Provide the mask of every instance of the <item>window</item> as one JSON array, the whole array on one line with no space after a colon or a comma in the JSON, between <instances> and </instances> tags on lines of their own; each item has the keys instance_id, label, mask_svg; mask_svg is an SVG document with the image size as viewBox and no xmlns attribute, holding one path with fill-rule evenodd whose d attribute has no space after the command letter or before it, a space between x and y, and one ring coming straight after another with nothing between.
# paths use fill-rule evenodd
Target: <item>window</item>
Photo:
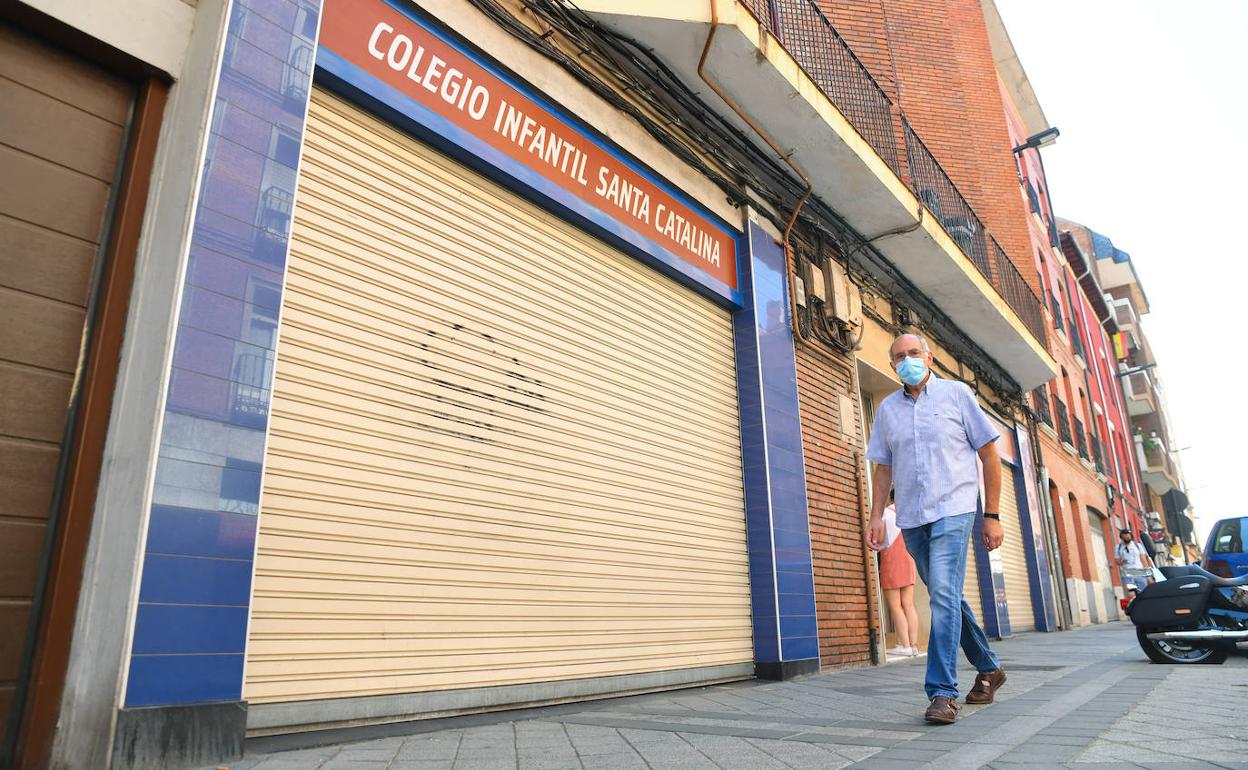
<instances>
[{"instance_id":1,"label":"window","mask_svg":"<svg viewBox=\"0 0 1248 770\"><path fill-rule=\"evenodd\" d=\"M299 160L300 146L298 138L280 130L276 135L273 159L291 168L296 168Z\"/></svg>"},{"instance_id":2,"label":"window","mask_svg":"<svg viewBox=\"0 0 1248 770\"><path fill-rule=\"evenodd\" d=\"M1055 329L1060 331L1064 330L1063 317L1063 313L1057 297L1050 290L1049 294L1051 302L1051 310Z\"/></svg>"},{"instance_id":3,"label":"window","mask_svg":"<svg viewBox=\"0 0 1248 770\"><path fill-rule=\"evenodd\" d=\"M1235 554L1244 552L1242 529L1245 518L1237 518L1220 522L1213 536L1212 554Z\"/></svg>"},{"instance_id":4,"label":"window","mask_svg":"<svg viewBox=\"0 0 1248 770\"><path fill-rule=\"evenodd\" d=\"M302 17L299 34L306 39L310 41L315 40L316 36L318 20L318 14L314 11L306 8L301 10Z\"/></svg>"}]
</instances>

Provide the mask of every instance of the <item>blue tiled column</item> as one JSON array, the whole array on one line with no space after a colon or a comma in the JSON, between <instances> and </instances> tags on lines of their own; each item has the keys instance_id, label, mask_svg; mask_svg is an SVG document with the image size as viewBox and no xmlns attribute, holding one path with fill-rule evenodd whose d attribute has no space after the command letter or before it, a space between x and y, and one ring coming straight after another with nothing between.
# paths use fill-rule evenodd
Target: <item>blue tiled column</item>
<instances>
[{"instance_id":1,"label":"blue tiled column","mask_svg":"<svg viewBox=\"0 0 1248 770\"><path fill-rule=\"evenodd\" d=\"M234 0L219 75L177 326L124 700L125 710L241 701L251 578L276 335L299 154L311 82L321 0Z\"/></svg>"},{"instance_id":2,"label":"blue tiled column","mask_svg":"<svg viewBox=\"0 0 1248 770\"><path fill-rule=\"evenodd\" d=\"M981 601L981 626L986 635L993 638L1002 638L1011 635L1005 589L1004 568L1000 549L989 552L983 544L983 519L982 507L978 509L972 536L977 585ZM967 579L971 578L969 564Z\"/></svg>"},{"instance_id":3,"label":"blue tiled column","mask_svg":"<svg viewBox=\"0 0 1248 770\"><path fill-rule=\"evenodd\" d=\"M1018 425L1015 429L1019 460L1016 472L1016 486L1021 492L1019 502L1021 526L1027 561L1033 607L1038 631L1057 631L1056 610L1052 579L1048 561L1047 544L1041 522L1042 515L1029 434L1024 426Z\"/></svg>"},{"instance_id":4,"label":"blue tiled column","mask_svg":"<svg viewBox=\"0 0 1248 770\"><path fill-rule=\"evenodd\" d=\"M779 244L752 222L748 234L748 253L742 257L743 308L734 315L734 324L742 431L745 495L751 583L756 672L766 678L783 678L818 670L818 646L811 553L793 339L784 254Z\"/></svg>"}]
</instances>

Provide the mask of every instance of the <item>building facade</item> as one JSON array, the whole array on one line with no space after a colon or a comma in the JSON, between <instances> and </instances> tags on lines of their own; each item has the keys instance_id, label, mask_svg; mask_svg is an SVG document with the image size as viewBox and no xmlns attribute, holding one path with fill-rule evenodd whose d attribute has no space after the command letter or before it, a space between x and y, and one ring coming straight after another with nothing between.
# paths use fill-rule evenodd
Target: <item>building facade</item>
<instances>
[{"instance_id":1,"label":"building facade","mask_svg":"<svg viewBox=\"0 0 1248 770\"><path fill-rule=\"evenodd\" d=\"M1065 239L1087 257L1091 268L1089 275L1102 289L1106 304L1105 315L1112 316L1114 331L1108 360L1115 361L1123 406L1121 461L1135 468L1137 496L1127 501L1137 515L1129 524L1135 531L1148 533L1158 548L1161 562L1174 561L1185 563L1187 558L1181 545L1177 557L1169 553L1174 542L1196 544L1179 456L1180 447L1175 444L1157 361L1140 321L1150 310L1146 294L1129 254L1114 246L1109 238L1076 223L1062 220L1060 224Z\"/></svg>"},{"instance_id":2,"label":"building facade","mask_svg":"<svg viewBox=\"0 0 1248 770\"><path fill-rule=\"evenodd\" d=\"M897 386L886 352L894 335L913 330L931 339L937 375L967 381L999 425L1007 544L991 554L972 543L966 594L992 636L1058 625L1035 440L1023 395L1058 375L1002 111L985 15L978 3L894 4L842 34L813 2L715 0L702 7L478 0L150 0L144 22L127 28L46 0L5 18L5 76L56 102L66 82L110 82L114 98L86 119L23 124L15 168L53 163L91 178L78 231L18 234L65 260L64 234L107 267L78 264L78 284L54 285L45 269L22 274L23 329L74 299L57 341L6 343L4 372L33 394L70 406L38 425L18 398L2 403L7 452L38 443L44 490L12 505L33 550L51 554L30 568L10 683L16 718L5 751L21 767L180 767L237 757L245 736L412 719L878 662L888 628L862 531L871 493L863 454L875 404ZM98 148L98 158L62 158L37 140L58 125L93 126L75 145ZM4 219L63 228L51 204L6 198ZM932 91L932 69L951 49L965 52L943 81L949 104ZM44 71L19 71L36 54Z\"/></svg>"}]
</instances>

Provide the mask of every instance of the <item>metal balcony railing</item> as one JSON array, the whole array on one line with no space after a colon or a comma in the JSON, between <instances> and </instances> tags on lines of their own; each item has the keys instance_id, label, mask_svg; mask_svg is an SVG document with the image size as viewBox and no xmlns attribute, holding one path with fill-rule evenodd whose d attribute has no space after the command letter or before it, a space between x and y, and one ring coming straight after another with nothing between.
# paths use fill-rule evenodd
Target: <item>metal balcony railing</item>
<instances>
[{"instance_id":1,"label":"metal balcony railing","mask_svg":"<svg viewBox=\"0 0 1248 770\"><path fill-rule=\"evenodd\" d=\"M1073 442L1068 414L1066 407L1060 399L1055 399L1054 404L1058 430L1061 440L1065 443L1073 446Z\"/></svg>"},{"instance_id":2,"label":"metal balcony railing","mask_svg":"<svg viewBox=\"0 0 1248 770\"><path fill-rule=\"evenodd\" d=\"M243 354L237 357L234 364L231 403L232 418L242 424L251 425L263 425L267 419L271 395L270 390L273 374L273 359L265 355Z\"/></svg>"},{"instance_id":3,"label":"metal balcony railing","mask_svg":"<svg viewBox=\"0 0 1248 770\"><path fill-rule=\"evenodd\" d=\"M894 107L887 95L813 0L752 0L747 3L757 14L761 5L769 5L769 28L785 48L801 65L808 75L896 174L901 175L894 124Z\"/></svg>"},{"instance_id":4,"label":"metal balcony railing","mask_svg":"<svg viewBox=\"0 0 1248 770\"><path fill-rule=\"evenodd\" d=\"M1035 404L1038 418L1044 423L1052 427L1053 425L1053 419L1050 411L1049 400L1049 396L1044 385L1037 387L1033 393L1033 400Z\"/></svg>"},{"instance_id":5,"label":"metal balcony railing","mask_svg":"<svg viewBox=\"0 0 1248 770\"><path fill-rule=\"evenodd\" d=\"M1085 460L1090 459L1088 453L1086 441L1086 435L1082 421L1077 417L1073 417L1075 446L1080 456Z\"/></svg>"},{"instance_id":6,"label":"metal balcony railing","mask_svg":"<svg viewBox=\"0 0 1248 770\"><path fill-rule=\"evenodd\" d=\"M911 188L924 206L941 225L982 274L991 280L992 274L985 229L978 216L936 159L919 137L904 116L902 121Z\"/></svg>"},{"instance_id":7,"label":"metal balcony railing","mask_svg":"<svg viewBox=\"0 0 1248 770\"><path fill-rule=\"evenodd\" d=\"M1092 459L1098 472L1104 474L1105 472L1104 457L1101 443L1097 437L1089 435L1089 440L1091 445Z\"/></svg>"},{"instance_id":8,"label":"metal balcony railing","mask_svg":"<svg viewBox=\"0 0 1248 770\"><path fill-rule=\"evenodd\" d=\"M998 280L996 287L1009 306L1014 309L1025 326L1042 345L1047 348L1047 343L1044 316L1040 299L1015 266L995 239L989 236L994 250L994 261Z\"/></svg>"},{"instance_id":9,"label":"metal balcony railing","mask_svg":"<svg viewBox=\"0 0 1248 770\"><path fill-rule=\"evenodd\" d=\"M1024 279L914 129L821 10L814 0L741 0L750 11L778 41L883 160L900 177L1022 321L1039 342L1046 344L1041 299Z\"/></svg>"}]
</instances>

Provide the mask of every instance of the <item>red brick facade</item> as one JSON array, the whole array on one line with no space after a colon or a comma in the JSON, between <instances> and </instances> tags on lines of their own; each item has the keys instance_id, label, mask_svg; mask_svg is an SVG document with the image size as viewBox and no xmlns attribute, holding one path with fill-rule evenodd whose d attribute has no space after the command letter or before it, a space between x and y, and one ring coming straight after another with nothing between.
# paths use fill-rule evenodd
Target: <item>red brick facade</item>
<instances>
[{"instance_id":1,"label":"red brick facade","mask_svg":"<svg viewBox=\"0 0 1248 770\"><path fill-rule=\"evenodd\" d=\"M850 373L852 359L817 352L799 342L796 347L797 379L802 425L821 666L825 668L870 662L869 610L867 601L876 602L873 577L869 578L866 569L874 570L874 559L864 559L862 521L860 516L853 453L861 445L862 435L857 412L852 416L852 424L841 426L837 406L840 395L850 395L857 406Z\"/></svg>"},{"instance_id":2,"label":"red brick facade","mask_svg":"<svg viewBox=\"0 0 1248 770\"><path fill-rule=\"evenodd\" d=\"M898 94L894 66L886 22L884 0L817 0L817 4L829 19L836 30L848 44L892 101L896 103Z\"/></svg>"}]
</instances>

